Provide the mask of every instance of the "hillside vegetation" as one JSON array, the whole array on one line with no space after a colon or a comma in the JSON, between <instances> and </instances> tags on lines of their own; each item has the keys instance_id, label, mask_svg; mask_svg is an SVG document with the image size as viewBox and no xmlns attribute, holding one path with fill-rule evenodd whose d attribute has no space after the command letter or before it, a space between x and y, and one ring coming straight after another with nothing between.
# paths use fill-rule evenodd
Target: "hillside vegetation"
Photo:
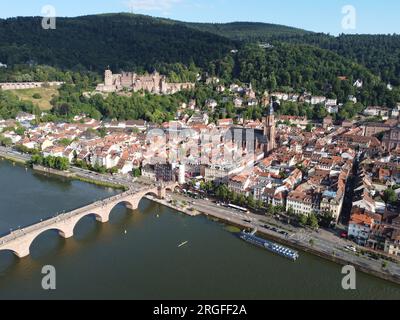
<instances>
[{"instance_id":1,"label":"hillside vegetation","mask_svg":"<svg viewBox=\"0 0 400 320\"><path fill-rule=\"evenodd\" d=\"M231 23L217 23L213 24L209 23L185 23L186 26L197 29L201 31L209 32L221 36L237 41L254 42L262 42L267 41L272 37L293 37L311 34L311 32L296 28L280 25L263 23L249 22L235 22Z\"/></svg>"},{"instance_id":2,"label":"hillside vegetation","mask_svg":"<svg viewBox=\"0 0 400 320\"><path fill-rule=\"evenodd\" d=\"M141 70L150 69L160 62L167 63L182 63L186 65L194 63L198 66L205 66L210 60L222 57L228 52L235 47L235 43L227 38L189 28L181 24L173 23L167 20L128 14L111 14L109 15L97 15L72 18L57 18L56 30L44 30L41 26L41 17L22 17L0 20L0 62L10 65L25 63L47 64L56 67L77 70L88 70L101 71L109 65L114 69L137 69Z\"/></svg>"}]
</instances>

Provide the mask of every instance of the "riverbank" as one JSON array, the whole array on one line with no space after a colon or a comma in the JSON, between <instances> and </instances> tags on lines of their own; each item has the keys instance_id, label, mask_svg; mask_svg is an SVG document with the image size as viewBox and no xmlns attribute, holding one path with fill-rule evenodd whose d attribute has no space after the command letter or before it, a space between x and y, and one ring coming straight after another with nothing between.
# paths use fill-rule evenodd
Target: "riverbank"
<instances>
[{"instance_id":1,"label":"riverbank","mask_svg":"<svg viewBox=\"0 0 400 320\"><path fill-rule=\"evenodd\" d=\"M3 160L11 161L11 162L25 165L26 163L26 161L21 159L22 158L19 158L15 156L4 154L3 153L0 155L0 159Z\"/></svg>"},{"instance_id":2,"label":"riverbank","mask_svg":"<svg viewBox=\"0 0 400 320\"><path fill-rule=\"evenodd\" d=\"M127 185L105 181L106 180L105 176L104 178L96 179L92 177L88 177L88 174L83 175L83 173L67 171L62 171L54 169L48 168L42 166L34 165L32 168L35 172L46 175L50 174L51 175L60 177L92 184L97 186L115 189L125 191L128 189ZM17 154L13 154L9 151L5 151L3 147L3 150L0 149L0 158L14 163L27 166L27 162L31 159L27 155Z\"/></svg>"},{"instance_id":3,"label":"riverbank","mask_svg":"<svg viewBox=\"0 0 400 320\"><path fill-rule=\"evenodd\" d=\"M340 252L331 252L329 253L319 249L315 246L311 245L306 245L296 240L276 235L262 228L257 228L257 234L269 240L294 248L303 252L306 252L332 262L343 266L348 265L352 265L359 271L372 276L400 285L400 276L396 274L392 274L385 270L376 270L366 264L368 263L360 263L356 261L347 259L339 256ZM212 211L198 208L189 211L187 207L182 207L173 205L165 200L161 200L152 198L151 200L168 207L177 211L193 217L194 216L204 215L212 219L217 222L219 221L231 226L237 227L242 230L245 229L251 232L254 228L251 223L238 219L232 219Z\"/></svg>"},{"instance_id":4,"label":"riverbank","mask_svg":"<svg viewBox=\"0 0 400 320\"><path fill-rule=\"evenodd\" d=\"M106 182L98 180L91 179L83 177L81 177L77 175L76 175L72 178L75 180L77 180L83 182L92 184L98 186L111 188L119 190L126 191L129 189L128 187L123 185Z\"/></svg>"},{"instance_id":5,"label":"riverbank","mask_svg":"<svg viewBox=\"0 0 400 320\"><path fill-rule=\"evenodd\" d=\"M112 182L106 182L102 180L98 180L92 179L85 177L80 176L77 174L72 172L66 171L62 171L54 169L48 168L41 166L35 165L31 168L36 172L47 175L48 174L65 178L79 181L92 184L97 186L116 189L118 190L127 191L128 187L123 185L111 183Z\"/></svg>"}]
</instances>

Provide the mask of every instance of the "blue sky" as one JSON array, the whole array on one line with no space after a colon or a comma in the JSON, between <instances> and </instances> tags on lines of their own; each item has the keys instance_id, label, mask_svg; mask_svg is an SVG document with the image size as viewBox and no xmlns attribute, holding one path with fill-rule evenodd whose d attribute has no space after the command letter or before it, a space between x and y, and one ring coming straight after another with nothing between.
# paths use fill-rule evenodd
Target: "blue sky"
<instances>
[{"instance_id":1,"label":"blue sky","mask_svg":"<svg viewBox=\"0 0 400 320\"><path fill-rule=\"evenodd\" d=\"M0 17L41 15L42 6L49 5L55 6L57 16L75 16L89 14L112 12L131 12L171 18L184 21L213 22L251 21L275 23L303 28L308 30L324 32L333 34L346 33L400 33L400 1L395 0L290 0L161 0L29 0L14 0L10 1L2 1L0 8ZM342 21L346 14L342 14L342 8L347 5L351 5L355 10L355 29L342 28Z\"/></svg>"}]
</instances>

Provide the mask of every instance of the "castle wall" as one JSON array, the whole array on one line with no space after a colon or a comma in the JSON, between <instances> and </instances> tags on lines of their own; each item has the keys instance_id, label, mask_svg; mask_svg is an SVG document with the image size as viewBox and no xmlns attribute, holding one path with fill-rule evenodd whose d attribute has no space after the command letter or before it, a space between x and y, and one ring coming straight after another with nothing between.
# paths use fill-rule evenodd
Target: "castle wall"
<instances>
[{"instance_id":1,"label":"castle wall","mask_svg":"<svg viewBox=\"0 0 400 320\"><path fill-rule=\"evenodd\" d=\"M49 83L41 82L20 82L16 83L0 83L0 89L5 90L20 90L27 89L40 88L44 86L46 84L52 87L53 86L59 86L65 83L63 82L47 82Z\"/></svg>"}]
</instances>

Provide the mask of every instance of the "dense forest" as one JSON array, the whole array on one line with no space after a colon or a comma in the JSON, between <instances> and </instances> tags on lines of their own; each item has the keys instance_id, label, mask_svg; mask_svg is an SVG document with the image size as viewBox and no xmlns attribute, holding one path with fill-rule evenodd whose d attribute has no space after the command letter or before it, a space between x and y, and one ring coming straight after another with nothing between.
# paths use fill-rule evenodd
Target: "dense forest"
<instances>
[{"instance_id":1,"label":"dense forest","mask_svg":"<svg viewBox=\"0 0 400 320\"><path fill-rule=\"evenodd\" d=\"M210 72L220 77L227 83L237 80L244 83L252 83L254 87L260 91L267 90L271 91L280 90L287 92L291 91L301 93L306 91L316 95L325 95L330 98L336 98L341 102L346 102L349 95L355 96L365 105L386 105L392 107L400 100L400 94L399 89L389 90L380 78L364 67L328 50L306 45L280 43L271 48L265 49L255 45L247 45L236 54L231 54L224 58L213 62L209 66ZM362 79L364 84L362 89L357 89L353 83L358 79Z\"/></svg>"},{"instance_id":2,"label":"dense forest","mask_svg":"<svg viewBox=\"0 0 400 320\"><path fill-rule=\"evenodd\" d=\"M285 26L263 23L259 23L237 22L239 23L215 24L186 24L189 26L234 40L239 40L243 42L274 43L279 43L283 42L301 44L307 44L332 51L342 56L360 64L366 67L375 74L379 76L386 82L396 86L400 86L400 35L375 35L343 34L336 37L322 33L314 33L299 29Z\"/></svg>"},{"instance_id":3,"label":"dense forest","mask_svg":"<svg viewBox=\"0 0 400 320\"><path fill-rule=\"evenodd\" d=\"M312 33L304 30L286 26L273 24L250 22L235 22L231 23L213 23L215 24L207 23L184 23L186 26L197 29L201 31L209 32L221 36L226 37L235 41L254 42L260 42L267 41L272 37L279 37L283 38L288 37L294 37L306 35Z\"/></svg>"},{"instance_id":4,"label":"dense forest","mask_svg":"<svg viewBox=\"0 0 400 320\"><path fill-rule=\"evenodd\" d=\"M20 17L0 20L0 62L8 65L32 63L51 65L62 69L102 71L108 65L115 70L122 69L144 71L153 67L160 62L169 64L180 63L187 65L193 63L199 67L205 66L210 59L220 58L236 46L234 42L227 38L193 29L164 19L159 19L145 16L126 14L107 14L70 18L57 18L56 30L46 30L41 27L41 17Z\"/></svg>"},{"instance_id":5,"label":"dense forest","mask_svg":"<svg viewBox=\"0 0 400 320\"><path fill-rule=\"evenodd\" d=\"M370 71L379 76L386 82L396 86L400 86L400 35L342 35L334 37L323 34L309 34L304 36L294 37L290 36L283 39L279 37L275 37L276 41L280 42L283 40L287 42L308 44L332 51L344 57L367 67Z\"/></svg>"}]
</instances>

